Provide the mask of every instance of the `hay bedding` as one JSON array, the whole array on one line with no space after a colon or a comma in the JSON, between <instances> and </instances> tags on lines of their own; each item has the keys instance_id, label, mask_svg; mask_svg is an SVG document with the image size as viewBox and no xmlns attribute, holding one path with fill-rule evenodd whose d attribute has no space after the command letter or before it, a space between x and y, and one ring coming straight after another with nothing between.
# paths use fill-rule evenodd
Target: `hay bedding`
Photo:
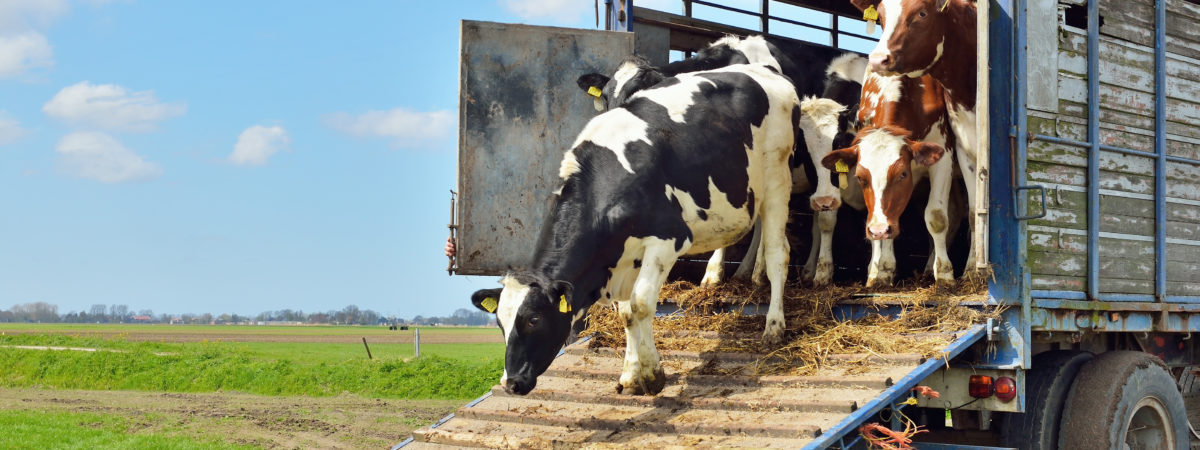
<instances>
[{"instance_id":1,"label":"hay bedding","mask_svg":"<svg viewBox=\"0 0 1200 450\"><path fill-rule=\"evenodd\" d=\"M814 373L824 367L841 367L847 373L862 373L871 367L869 355L915 353L927 357L938 354L949 342L941 333L957 331L999 315L999 309L976 309L961 305L965 301L981 301L986 293L986 276L980 275L961 280L953 287L933 287L929 279L915 279L887 289L868 289L860 285L815 287L804 287L797 283L787 285L784 297L787 331L784 346L767 349L760 340L766 318L727 311L732 307L756 303L767 306L770 287L730 280L714 287L700 287L685 281L677 281L664 286L659 299L672 299L682 312L653 319L657 349L702 352L735 352L761 355L752 363L734 367L707 368L707 372L752 375L785 374L803 375ZM614 308L594 306L590 312L590 324L582 336L592 336L591 347L610 347L623 351L625 343L624 326ZM831 309L835 303L866 293L879 294L875 298L859 299L877 306L899 306L902 312L894 319L872 314L849 323L834 320ZM840 354L864 355L858 359L829 358Z\"/></svg>"}]
</instances>

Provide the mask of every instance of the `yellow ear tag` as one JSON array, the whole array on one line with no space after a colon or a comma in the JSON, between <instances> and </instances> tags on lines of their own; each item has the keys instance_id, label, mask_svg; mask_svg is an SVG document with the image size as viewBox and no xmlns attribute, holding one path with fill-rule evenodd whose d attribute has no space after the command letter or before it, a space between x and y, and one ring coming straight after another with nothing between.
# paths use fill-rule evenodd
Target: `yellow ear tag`
<instances>
[{"instance_id":1,"label":"yellow ear tag","mask_svg":"<svg viewBox=\"0 0 1200 450\"><path fill-rule=\"evenodd\" d=\"M568 313L572 311L570 303L566 299L564 294L560 298L559 309L560 313Z\"/></svg>"},{"instance_id":2,"label":"yellow ear tag","mask_svg":"<svg viewBox=\"0 0 1200 450\"><path fill-rule=\"evenodd\" d=\"M592 86L588 89L587 93L592 96L598 98L602 95L602 90L594 86Z\"/></svg>"},{"instance_id":3,"label":"yellow ear tag","mask_svg":"<svg viewBox=\"0 0 1200 450\"><path fill-rule=\"evenodd\" d=\"M494 313L497 307L497 299L492 297L487 297L481 302L481 306L485 309L490 313Z\"/></svg>"},{"instance_id":4,"label":"yellow ear tag","mask_svg":"<svg viewBox=\"0 0 1200 450\"><path fill-rule=\"evenodd\" d=\"M866 35L872 35L874 34L876 22L878 21L878 13L873 4L863 11L863 20L867 22L866 31Z\"/></svg>"},{"instance_id":5,"label":"yellow ear tag","mask_svg":"<svg viewBox=\"0 0 1200 450\"><path fill-rule=\"evenodd\" d=\"M848 189L848 171L849 169L846 163L842 160L837 160L835 163L835 170L839 175L839 187L843 190Z\"/></svg>"}]
</instances>

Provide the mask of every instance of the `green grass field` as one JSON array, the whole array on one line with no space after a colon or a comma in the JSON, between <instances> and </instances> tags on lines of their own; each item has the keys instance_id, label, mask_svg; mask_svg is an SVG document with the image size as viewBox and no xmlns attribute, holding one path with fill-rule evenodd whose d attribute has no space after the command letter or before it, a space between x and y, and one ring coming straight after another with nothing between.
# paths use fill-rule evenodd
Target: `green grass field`
<instances>
[{"instance_id":1,"label":"green grass field","mask_svg":"<svg viewBox=\"0 0 1200 450\"><path fill-rule=\"evenodd\" d=\"M139 425L124 417L91 413L81 413L38 411L10 411L0 410L0 448L11 449L46 449L50 448L69 449L119 448L174 449L251 448L256 447L236 445L215 438L181 439L172 434L135 432Z\"/></svg>"},{"instance_id":2,"label":"green grass field","mask_svg":"<svg viewBox=\"0 0 1200 450\"><path fill-rule=\"evenodd\" d=\"M345 393L382 398L469 399L480 395L496 382L503 368L503 343L471 342L471 335L490 340L498 331L488 328L432 328L422 331L422 338L450 335L465 342L421 344L422 357L414 358L412 343L371 343L372 360L368 360L362 343L324 342L237 342L229 340L252 332L280 337L323 335L358 337L376 329L359 327L317 327L189 326L179 335L213 338L192 342L168 342L137 340L147 334L160 336L177 327L160 325L47 325L11 327L5 324L0 330L0 358L9 367L0 373L0 387L43 387L47 388L191 392L234 391L268 395L296 395L325 396ZM89 348L111 350L92 352L19 349L13 346L43 346Z\"/></svg>"},{"instance_id":3,"label":"green grass field","mask_svg":"<svg viewBox=\"0 0 1200 450\"><path fill-rule=\"evenodd\" d=\"M409 333L413 331L390 331L384 326L261 326L239 325L175 325L153 324L56 324L18 323L0 323L0 332L73 333L103 333L107 334L122 333L133 335L142 334L176 334L180 335L201 334L221 335L226 334L280 336L367 336L392 336L398 333ZM495 336L499 334L495 327L421 327L422 337L449 336Z\"/></svg>"}]
</instances>

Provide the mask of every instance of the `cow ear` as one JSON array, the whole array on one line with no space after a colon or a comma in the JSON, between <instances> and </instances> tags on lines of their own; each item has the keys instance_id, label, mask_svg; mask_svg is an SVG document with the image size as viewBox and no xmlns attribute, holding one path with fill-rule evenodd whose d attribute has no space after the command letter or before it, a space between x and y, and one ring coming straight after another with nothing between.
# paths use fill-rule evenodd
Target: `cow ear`
<instances>
[{"instance_id":1,"label":"cow ear","mask_svg":"<svg viewBox=\"0 0 1200 450\"><path fill-rule=\"evenodd\" d=\"M878 7L882 0L850 0L851 4L857 8L861 11L866 9L871 6Z\"/></svg>"},{"instance_id":2,"label":"cow ear","mask_svg":"<svg viewBox=\"0 0 1200 450\"><path fill-rule=\"evenodd\" d=\"M602 90L609 80L609 77L598 73L591 73L580 76L577 80L577 85L586 93L592 94L588 92L593 88L598 90Z\"/></svg>"},{"instance_id":3,"label":"cow ear","mask_svg":"<svg viewBox=\"0 0 1200 450\"><path fill-rule=\"evenodd\" d=\"M548 297L554 306L560 313L566 314L573 312L573 285L565 281L558 280L552 282L545 290Z\"/></svg>"},{"instance_id":4,"label":"cow ear","mask_svg":"<svg viewBox=\"0 0 1200 450\"><path fill-rule=\"evenodd\" d=\"M939 161L945 154L945 149L940 145L933 143L925 142L911 141L907 144L913 156L913 160L919 164L926 166L931 166Z\"/></svg>"},{"instance_id":5,"label":"cow ear","mask_svg":"<svg viewBox=\"0 0 1200 450\"><path fill-rule=\"evenodd\" d=\"M857 146L852 146L850 147L833 151L823 158L821 162L822 166L829 170L837 170L837 162L842 162L848 167L857 163L858 151Z\"/></svg>"},{"instance_id":6,"label":"cow ear","mask_svg":"<svg viewBox=\"0 0 1200 450\"><path fill-rule=\"evenodd\" d=\"M476 291L472 296L472 303L480 310L490 313L495 313L498 306L498 302L502 289L500 288L493 289L484 289Z\"/></svg>"}]
</instances>

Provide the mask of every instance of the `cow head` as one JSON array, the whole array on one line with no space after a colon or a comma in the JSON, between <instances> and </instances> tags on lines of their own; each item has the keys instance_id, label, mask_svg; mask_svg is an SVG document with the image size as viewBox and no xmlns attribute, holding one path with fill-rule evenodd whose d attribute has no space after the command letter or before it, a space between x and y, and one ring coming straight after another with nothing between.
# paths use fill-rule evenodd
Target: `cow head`
<instances>
[{"instance_id":1,"label":"cow head","mask_svg":"<svg viewBox=\"0 0 1200 450\"><path fill-rule=\"evenodd\" d=\"M887 126L875 128L865 128L859 132L852 146L832 152L822 160L822 165L832 170L839 160L851 166L856 165L855 175L861 185L868 216L866 231L867 237L875 240L895 238L899 233L898 221L910 198L914 187L914 178L911 172L912 163L928 166L933 165L943 157L945 149L938 144L913 141L908 138L909 132L898 127Z\"/></svg>"},{"instance_id":2,"label":"cow head","mask_svg":"<svg viewBox=\"0 0 1200 450\"><path fill-rule=\"evenodd\" d=\"M841 114L848 108L831 99L807 97L801 103L801 117L799 122L810 157L814 164L820 162L835 148L834 143L838 140ZM829 171L818 171L815 191L810 197L810 206L813 211L831 211L839 208L842 202L840 187L834 186Z\"/></svg>"},{"instance_id":3,"label":"cow head","mask_svg":"<svg viewBox=\"0 0 1200 450\"><path fill-rule=\"evenodd\" d=\"M504 288L479 290L472 295L472 302L477 308L496 315L496 320L504 335L506 344L505 371L500 381L506 392L525 395L535 387L538 376L545 372L560 350L566 343L575 320L580 316L572 307L572 285L564 281L553 281L527 273L510 273L500 280Z\"/></svg>"},{"instance_id":4,"label":"cow head","mask_svg":"<svg viewBox=\"0 0 1200 450\"><path fill-rule=\"evenodd\" d=\"M598 73L591 73L580 76L577 80L577 84L585 93L594 98L594 103L596 110L601 112L621 106L630 96L639 91L655 85L662 81L665 77L661 72L652 66L643 58L635 56L628 59L621 64L611 78Z\"/></svg>"},{"instance_id":5,"label":"cow head","mask_svg":"<svg viewBox=\"0 0 1200 450\"><path fill-rule=\"evenodd\" d=\"M941 58L948 31L955 25L947 11L948 2L960 0L849 0L860 10L875 7L884 30L876 48L869 54L869 66L872 71L884 75L906 75L910 77L920 77Z\"/></svg>"}]
</instances>

